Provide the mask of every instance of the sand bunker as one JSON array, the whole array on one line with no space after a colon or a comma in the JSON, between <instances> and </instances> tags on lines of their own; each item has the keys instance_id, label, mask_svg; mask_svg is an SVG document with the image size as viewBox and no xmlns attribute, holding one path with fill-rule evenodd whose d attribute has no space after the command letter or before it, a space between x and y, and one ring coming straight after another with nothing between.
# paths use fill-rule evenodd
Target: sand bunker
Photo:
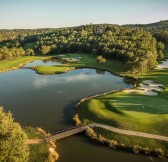
<instances>
[{"instance_id":1,"label":"sand bunker","mask_svg":"<svg viewBox=\"0 0 168 162\"><path fill-rule=\"evenodd\" d=\"M162 61L162 63L157 66L156 69L168 69L168 60L164 61Z\"/></svg>"},{"instance_id":2,"label":"sand bunker","mask_svg":"<svg viewBox=\"0 0 168 162\"><path fill-rule=\"evenodd\" d=\"M61 54L57 56L63 57L66 55L63 54Z\"/></svg>"},{"instance_id":3,"label":"sand bunker","mask_svg":"<svg viewBox=\"0 0 168 162\"><path fill-rule=\"evenodd\" d=\"M154 91L163 91L163 88L160 88L165 86L161 84L157 84L152 81L153 80L144 80L143 83L140 84L139 87L138 87L134 89L123 90L125 91L123 92L130 93L135 93L133 92L139 93L145 95L154 96L158 95L158 93Z\"/></svg>"},{"instance_id":4,"label":"sand bunker","mask_svg":"<svg viewBox=\"0 0 168 162\"><path fill-rule=\"evenodd\" d=\"M81 61L79 60L83 57L75 57L71 58L62 58L62 60L73 62Z\"/></svg>"}]
</instances>

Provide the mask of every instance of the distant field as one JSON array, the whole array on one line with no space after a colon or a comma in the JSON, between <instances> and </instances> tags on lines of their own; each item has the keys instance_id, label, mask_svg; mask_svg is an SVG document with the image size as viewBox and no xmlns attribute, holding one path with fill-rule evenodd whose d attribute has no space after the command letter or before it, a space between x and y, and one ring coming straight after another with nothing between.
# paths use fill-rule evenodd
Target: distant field
<instances>
[{"instance_id":1,"label":"distant field","mask_svg":"<svg viewBox=\"0 0 168 162\"><path fill-rule=\"evenodd\" d=\"M0 71L4 71L14 68L16 68L22 64L24 64L30 61L33 61L43 59L48 57L36 56L25 56L12 60L9 61L9 60L0 61Z\"/></svg>"}]
</instances>

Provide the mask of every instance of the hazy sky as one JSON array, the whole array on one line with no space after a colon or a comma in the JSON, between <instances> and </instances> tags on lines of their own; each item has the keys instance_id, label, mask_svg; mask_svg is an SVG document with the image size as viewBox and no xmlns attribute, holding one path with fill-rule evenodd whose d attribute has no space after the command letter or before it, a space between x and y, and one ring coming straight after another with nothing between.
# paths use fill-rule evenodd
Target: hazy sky
<instances>
[{"instance_id":1,"label":"hazy sky","mask_svg":"<svg viewBox=\"0 0 168 162\"><path fill-rule=\"evenodd\" d=\"M92 23L106 23L117 24L140 23L147 23L159 21L168 19L168 0L0 0L0 29L5 28L35 28L54 27L58 27L73 26L87 24Z\"/></svg>"}]
</instances>

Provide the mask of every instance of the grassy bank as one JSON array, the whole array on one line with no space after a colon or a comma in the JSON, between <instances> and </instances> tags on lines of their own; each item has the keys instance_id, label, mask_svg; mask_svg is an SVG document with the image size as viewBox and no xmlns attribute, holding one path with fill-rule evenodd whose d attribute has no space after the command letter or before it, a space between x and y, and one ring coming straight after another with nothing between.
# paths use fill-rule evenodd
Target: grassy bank
<instances>
[{"instance_id":1,"label":"grassy bank","mask_svg":"<svg viewBox=\"0 0 168 162\"><path fill-rule=\"evenodd\" d=\"M34 144L29 145L29 152L30 150L29 160L30 162L33 161L45 161L47 159L48 155L48 150L49 144L42 142L44 143ZM24 128L24 130L26 133L29 139L43 139L45 136L45 134L41 132L39 132L37 128L27 127L28 128Z\"/></svg>"},{"instance_id":2,"label":"grassy bank","mask_svg":"<svg viewBox=\"0 0 168 162\"><path fill-rule=\"evenodd\" d=\"M122 91L95 98L91 99L80 104L77 109L79 118L82 122L87 124L96 122L97 123L101 123L113 126L119 128L129 130L145 132L150 133L167 136L168 129L167 124L168 126L168 108L167 110L168 104L168 70L151 70L146 73L136 76L139 83L145 80L152 80L156 83L163 84L164 86L164 90L160 92L157 96L148 96L136 93L126 93ZM168 143L155 140L145 139L137 137L126 136L115 134L111 132L101 129L95 129L96 134L102 134L105 138L109 139L113 139L122 143L125 145L139 145L142 147L147 147L154 150L158 148L162 148L168 154ZM166 55L167 57L167 50Z\"/></svg>"},{"instance_id":3,"label":"grassy bank","mask_svg":"<svg viewBox=\"0 0 168 162\"><path fill-rule=\"evenodd\" d=\"M33 68L38 72L36 73L45 74L55 74L62 73L66 72L75 68L95 68L99 69L106 70L114 74L116 74L118 75L122 73L123 75L126 70L126 66L121 62L116 60L106 60L108 61L104 64L101 64L96 61L96 57L94 55L90 54L74 53L76 54L66 54L65 56L61 57L57 56L58 59L71 58L80 58L79 61L73 61L69 60L68 63L60 65L52 66L37 66Z\"/></svg>"},{"instance_id":4,"label":"grassy bank","mask_svg":"<svg viewBox=\"0 0 168 162\"><path fill-rule=\"evenodd\" d=\"M44 56L22 56L24 57L17 58L13 60L6 60L0 61L0 72L9 71L7 70L12 70L12 69L14 70L20 67L29 62L33 61L48 58Z\"/></svg>"},{"instance_id":5,"label":"grassy bank","mask_svg":"<svg viewBox=\"0 0 168 162\"><path fill-rule=\"evenodd\" d=\"M32 162L38 161L36 162L47 161L55 161L57 160L59 155L55 151L56 145L54 143L50 143L42 142L43 143L35 144L30 144L29 147L30 156L29 154L29 160L30 162L34 161ZM47 136L49 135L46 132L40 128L37 128L28 127L24 128L24 130L26 133L29 139L43 139ZM50 151L51 150L53 151Z\"/></svg>"},{"instance_id":6,"label":"grassy bank","mask_svg":"<svg viewBox=\"0 0 168 162\"><path fill-rule=\"evenodd\" d=\"M41 74L48 74L46 75L54 74L58 74L65 73L71 70L75 69L75 68L68 65L69 66L64 65L64 66L57 65L55 66L36 66L32 68L38 73Z\"/></svg>"}]
</instances>

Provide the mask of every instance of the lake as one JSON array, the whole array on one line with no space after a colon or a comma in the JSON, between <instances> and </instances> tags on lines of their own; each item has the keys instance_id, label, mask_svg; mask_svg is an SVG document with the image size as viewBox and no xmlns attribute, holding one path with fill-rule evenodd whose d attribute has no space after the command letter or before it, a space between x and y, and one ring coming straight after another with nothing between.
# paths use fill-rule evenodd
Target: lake
<instances>
[{"instance_id":1,"label":"lake","mask_svg":"<svg viewBox=\"0 0 168 162\"><path fill-rule=\"evenodd\" d=\"M10 111L14 114L15 121L20 122L22 126L42 127L44 129L50 132L54 132L60 130L71 127L74 125L72 118L75 113L75 104L82 98L101 93L125 88L130 88L134 85L129 84L128 80L118 76L113 75L109 72L92 69L80 69L67 72L68 73L53 75L40 75L30 69L26 69L22 68L14 71L9 71L4 73L0 73L0 104L4 107L5 111ZM138 155L121 151L114 150L99 144L87 138L84 134L80 134L58 141L57 146L57 150L60 156L58 162L104 162L136 162L165 161L168 159L162 160L148 156ZM37 65L51 65L60 64L51 61L47 62L40 61L36 61L27 65L24 67L29 67Z\"/></svg>"}]
</instances>

